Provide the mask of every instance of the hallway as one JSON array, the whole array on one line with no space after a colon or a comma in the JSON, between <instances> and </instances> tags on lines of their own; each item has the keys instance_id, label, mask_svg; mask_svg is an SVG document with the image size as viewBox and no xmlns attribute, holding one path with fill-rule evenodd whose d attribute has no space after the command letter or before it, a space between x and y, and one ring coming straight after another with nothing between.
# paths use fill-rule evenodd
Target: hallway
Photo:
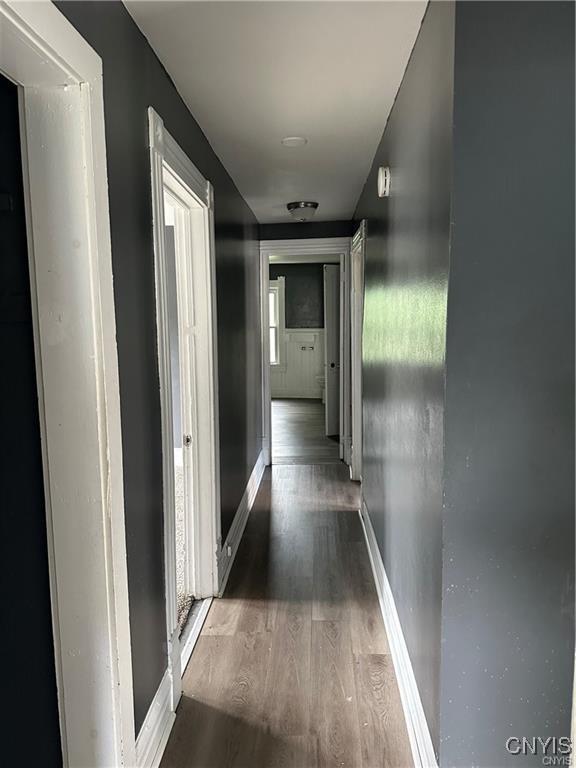
<instances>
[{"instance_id":1,"label":"hallway","mask_svg":"<svg viewBox=\"0 0 576 768\"><path fill-rule=\"evenodd\" d=\"M306 399L275 399L271 402L272 418L272 459L274 464L340 463L338 438L327 437L325 433L325 406L320 400Z\"/></svg>"},{"instance_id":2,"label":"hallway","mask_svg":"<svg viewBox=\"0 0 576 768\"><path fill-rule=\"evenodd\" d=\"M401 704L357 508L359 503L359 487L349 481L345 465L324 465L278 466L266 471L237 556L224 598L214 601L183 679L183 694L162 763L163 768L218 768L225 766L311 768L317 766L405 767L413 764Z\"/></svg>"},{"instance_id":3,"label":"hallway","mask_svg":"<svg viewBox=\"0 0 576 768\"><path fill-rule=\"evenodd\" d=\"M13 661L5 677L4 764L19 768L539 768L576 761L575 272L575 0L548 2L317 1L3 0L0 4L0 202L2 403L0 425L5 447L1 464L4 657ZM29 680L33 680L34 727L29 726ZM21 631L33 614L34 632Z\"/></svg>"}]
</instances>

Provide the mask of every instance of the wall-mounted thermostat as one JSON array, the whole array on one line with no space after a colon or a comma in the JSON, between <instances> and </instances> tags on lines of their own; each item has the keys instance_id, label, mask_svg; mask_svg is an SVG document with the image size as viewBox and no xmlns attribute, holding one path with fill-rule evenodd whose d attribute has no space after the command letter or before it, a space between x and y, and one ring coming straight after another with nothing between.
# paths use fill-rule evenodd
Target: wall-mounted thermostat
<instances>
[{"instance_id":1,"label":"wall-mounted thermostat","mask_svg":"<svg viewBox=\"0 0 576 768\"><path fill-rule=\"evenodd\" d=\"M390 171L389 167L380 167L378 170L378 195L380 198L389 196L390 188Z\"/></svg>"}]
</instances>

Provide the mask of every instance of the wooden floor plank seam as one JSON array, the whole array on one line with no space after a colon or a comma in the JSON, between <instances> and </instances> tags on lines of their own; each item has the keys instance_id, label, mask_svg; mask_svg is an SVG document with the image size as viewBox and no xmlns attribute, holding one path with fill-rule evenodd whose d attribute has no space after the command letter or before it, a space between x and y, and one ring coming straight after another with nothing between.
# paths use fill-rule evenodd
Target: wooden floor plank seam
<instances>
[{"instance_id":1,"label":"wooden floor plank seam","mask_svg":"<svg viewBox=\"0 0 576 768\"><path fill-rule=\"evenodd\" d=\"M359 487L348 479L348 469L342 464L326 465L284 465L267 469L235 561L225 595L214 601L183 678L183 696L161 768L406 768L412 765L410 747L394 671L358 517Z\"/></svg>"}]
</instances>

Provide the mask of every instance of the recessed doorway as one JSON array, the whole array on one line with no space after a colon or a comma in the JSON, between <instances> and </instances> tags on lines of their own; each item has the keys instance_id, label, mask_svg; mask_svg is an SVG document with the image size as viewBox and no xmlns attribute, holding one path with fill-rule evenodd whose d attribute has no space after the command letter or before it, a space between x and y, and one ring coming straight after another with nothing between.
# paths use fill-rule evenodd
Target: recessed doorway
<instances>
[{"instance_id":1,"label":"recessed doorway","mask_svg":"<svg viewBox=\"0 0 576 768\"><path fill-rule=\"evenodd\" d=\"M263 336L264 444L269 463L292 464L348 462L349 428L349 298L346 290L348 266L348 239L263 242L261 246L262 293L263 299Z\"/></svg>"}]
</instances>

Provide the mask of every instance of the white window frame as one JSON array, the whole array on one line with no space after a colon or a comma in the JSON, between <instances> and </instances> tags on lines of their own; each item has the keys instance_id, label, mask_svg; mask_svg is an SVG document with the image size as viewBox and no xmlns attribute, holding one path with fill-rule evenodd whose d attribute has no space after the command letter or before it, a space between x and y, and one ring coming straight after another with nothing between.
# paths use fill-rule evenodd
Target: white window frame
<instances>
[{"instance_id":1,"label":"white window frame","mask_svg":"<svg viewBox=\"0 0 576 768\"><path fill-rule=\"evenodd\" d=\"M274 370L279 371L285 370L286 365L285 344L285 278L281 276L274 280L269 280L269 293L275 291L277 299L277 310L278 314L277 325L277 348L278 354L276 363L272 363L269 357L269 364ZM272 328L271 323L268 328Z\"/></svg>"},{"instance_id":2,"label":"white window frame","mask_svg":"<svg viewBox=\"0 0 576 768\"><path fill-rule=\"evenodd\" d=\"M101 59L52 2L24 3L0 2L0 71L19 86L22 146L32 305L46 506L49 571L63 766L101 768L136 765L124 510L121 423L109 217Z\"/></svg>"},{"instance_id":3,"label":"white window frame","mask_svg":"<svg viewBox=\"0 0 576 768\"><path fill-rule=\"evenodd\" d=\"M187 528L192 534L187 543L194 550L187 581L196 598L207 598L218 594L218 557L221 538L220 521L219 428L217 374L217 334L213 194L211 184L205 179L166 129L161 117L150 107L148 111L156 283L156 295L163 459L163 490L167 641L168 649L168 677L171 694L170 708L166 713L165 731L170 729L181 694L181 680L184 658L177 618L175 525L172 394L169 336L164 213L164 194L165 190L182 205L181 213L185 219L185 242L176 237L176 263L179 298L181 367L190 374L183 379L184 400L182 409L183 431L191 435L191 458L192 517ZM146 746L137 743L137 756L146 752ZM143 727L142 740L148 741L147 729ZM193 648L187 644L187 657Z\"/></svg>"}]
</instances>

